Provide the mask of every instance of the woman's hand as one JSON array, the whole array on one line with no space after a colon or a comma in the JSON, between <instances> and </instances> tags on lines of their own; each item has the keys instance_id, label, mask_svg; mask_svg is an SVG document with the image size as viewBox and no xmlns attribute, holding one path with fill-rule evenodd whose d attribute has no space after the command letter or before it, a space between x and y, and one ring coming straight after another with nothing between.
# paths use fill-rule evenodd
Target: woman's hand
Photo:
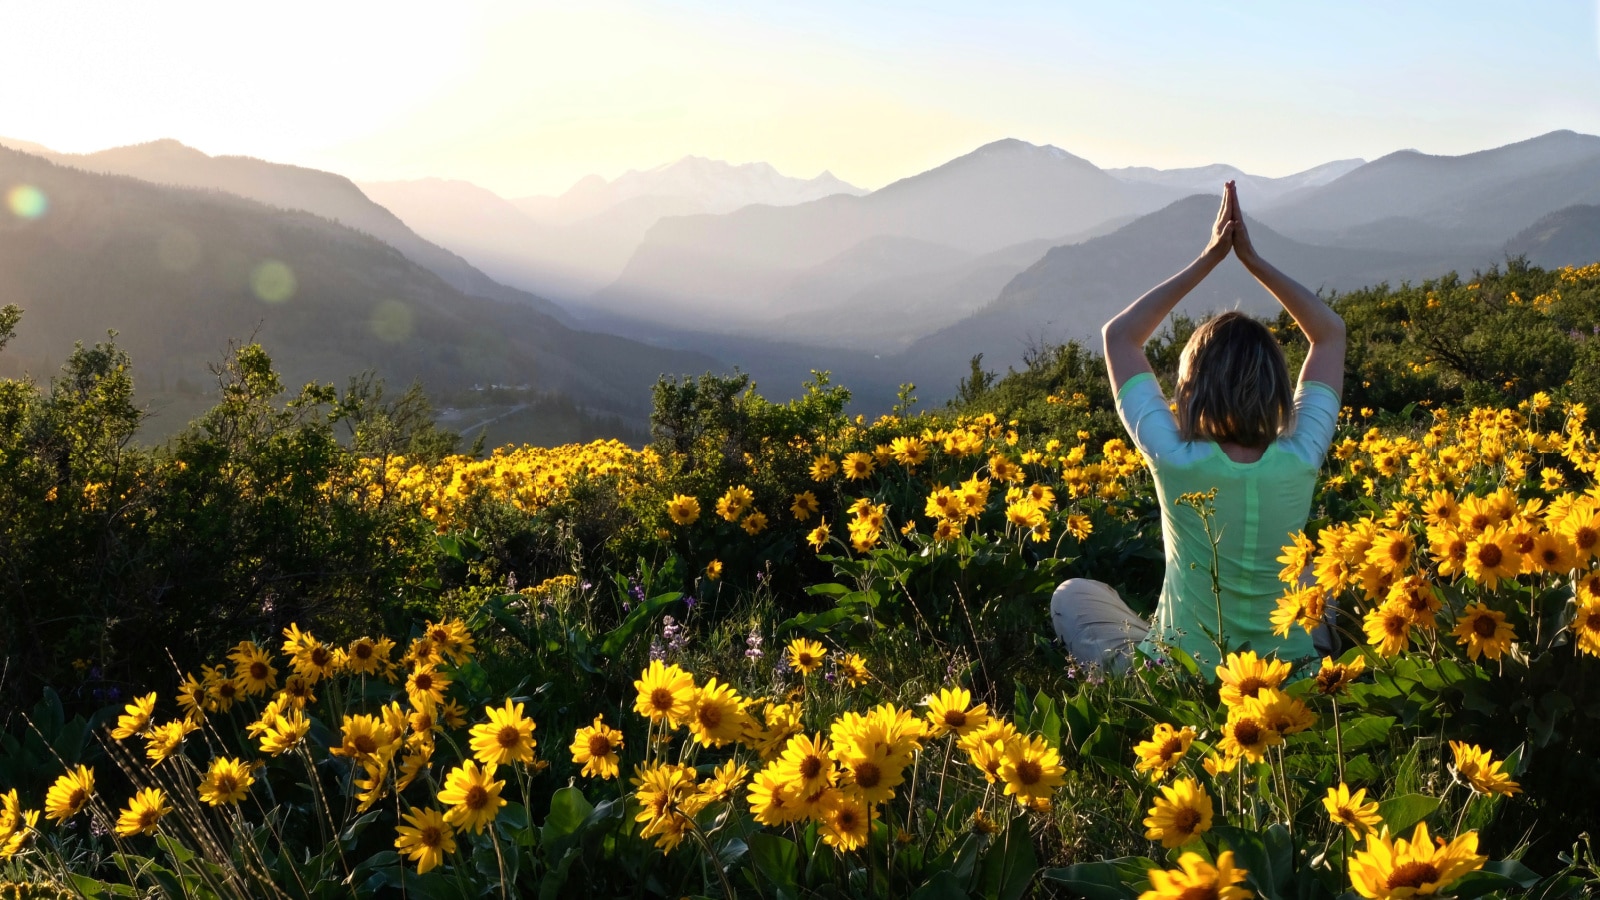
<instances>
[{"instance_id":1,"label":"woman's hand","mask_svg":"<svg viewBox=\"0 0 1600 900\"><path fill-rule=\"evenodd\" d=\"M1259 258L1252 243L1243 219L1237 195L1235 182L1230 181L1225 184L1224 203L1231 210L1232 232L1232 247L1241 262L1248 266L1254 265Z\"/></svg>"},{"instance_id":2,"label":"woman's hand","mask_svg":"<svg viewBox=\"0 0 1600 900\"><path fill-rule=\"evenodd\" d=\"M1236 217L1236 208L1237 198L1233 191L1233 182L1226 183L1224 193L1208 244L1202 253L1201 258L1214 265L1222 260L1234 246L1236 230L1241 224Z\"/></svg>"}]
</instances>

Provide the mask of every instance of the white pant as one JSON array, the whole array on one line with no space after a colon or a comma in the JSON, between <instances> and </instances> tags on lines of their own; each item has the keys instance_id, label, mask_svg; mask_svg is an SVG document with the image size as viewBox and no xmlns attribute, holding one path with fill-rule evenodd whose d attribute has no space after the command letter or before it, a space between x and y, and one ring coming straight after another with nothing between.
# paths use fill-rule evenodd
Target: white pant
<instances>
[{"instance_id":1,"label":"white pant","mask_svg":"<svg viewBox=\"0 0 1600 900\"><path fill-rule=\"evenodd\" d=\"M1120 672L1131 662L1136 645L1148 634L1149 624L1126 605L1115 590L1103 582L1084 578L1066 580L1055 590L1051 603L1051 615L1055 632L1063 640L1070 655L1083 663L1109 666Z\"/></svg>"}]
</instances>

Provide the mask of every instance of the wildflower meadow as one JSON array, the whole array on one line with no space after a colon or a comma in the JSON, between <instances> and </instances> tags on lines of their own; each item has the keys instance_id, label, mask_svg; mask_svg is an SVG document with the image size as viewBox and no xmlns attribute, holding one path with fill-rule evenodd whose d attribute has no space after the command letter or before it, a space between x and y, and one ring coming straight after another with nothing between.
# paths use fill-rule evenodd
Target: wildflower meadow
<instances>
[{"instance_id":1,"label":"wildflower meadow","mask_svg":"<svg viewBox=\"0 0 1600 900\"><path fill-rule=\"evenodd\" d=\"M1306 531L1282 549L1282 599L1258 614L1283 635L1334 621L1341 645L1332 656L1282 660L1214 633L1206 661L1169 646L1121 670L1067 657L1049 628L1049 596L1066 577L1097 577L1149 612L1161 580L1161 522L1148 472L1111 413L1103 366L1078 345L1052 349L1003 377L974 368L951 405L922 410L908 385L892 414L850 416L848 391L819 373L795 401L768 402L741 375L665 380L656 388L653 442L464 450L406 405L362 389L311 385L287 400L262 348L242 347L219 372L219 406L165 448L137 447L130 363L111 343L81 350L51 385L7 381L0 392L0 543L7 567L0 777L0 897L956 897L1221 898L1586 897L1600 889L1592 834L1600 814L1600 446L1586 363L1600 318L1600 267L1545 271L1524 267L1333 298L1351 326L1350 391ZM1158 375L1170 379L1183 321L1151 347ZM1208 519L1215 497L1193 495L1179 512ZM1294 358L1297 336L1282 319L1275 326Z\"/></svg>"}]
</instances>

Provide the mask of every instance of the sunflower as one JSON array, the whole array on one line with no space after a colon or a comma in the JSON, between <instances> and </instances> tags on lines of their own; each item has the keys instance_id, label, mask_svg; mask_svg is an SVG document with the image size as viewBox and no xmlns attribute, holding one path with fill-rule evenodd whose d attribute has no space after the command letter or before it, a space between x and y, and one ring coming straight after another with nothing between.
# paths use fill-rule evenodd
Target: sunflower
<instances>
[{"instance_id":1,"label":"sunflower","mask_svg":"<svg viewBox=\"0 0 1600 900\"><path fill-rule=\"evenodd\" d=\"M523 715L524 703L514 703L508 697L503 708L485 707L489 721L475 726L470 731L470 744L475 758L486 767L516 763L531 764L534 760L534 753L537 742L532 736L537 723Z\"/></svg>"},{"instance_id":2,"label":"sunflower","mask_svg":"<svg viewBox=\"0 0 1600 900\"><path fill-rule=\"evenodd\" d=\"M774 766L774 772L786 777L796 796L808 796L831 785L836 768L828 741L820 734L813 737L802 734L790 739Z\"/></svg>"},{"instance_id":3,"label":"sunflower","mask_svg":"<svg viewBox=\"0 0 1600 900\"><path fill-rule=\"evenodd\" d=\"M1409 616L1412 625L1431 631L1436 628L1436 614L1443 607L1437 589L1422 575L1409 575L1396 582L1389 588L1386 602L1404 608Z\"/></svg>"},{"instance_id":4,"label":"sunflower","mask_svg":"<svg viewBox=\"0 0 1600 900\"><path fill-rule=\"evenodd\" d=\"M597 715L592 725L577 730L570 748L573 763L583 765L581 775L609 779L618 777L620 773L620 758L616 752L624 746L623 733L605 724L602 715Z\"/></svg>"},{"instance_id":5,"label":"sunflower","mask_svg":"<svg viewBox=\"0 0 1600 900\"><path fill-rule=\"evenodd\" d=\"M386 636L375 640L363 636L351 642L345 653L347 669L353 674L367 676L388 676L394 667L390 657L396 644Z\"/></svg>"},{"instance_id":6,"label":"sunflower","mask_svg":"<svg viewBox=\"0 0 1600 900\"><path fill-rule=\"evenodd\" d=\"M1139 895L1139 900L1190 900L1195 897L1210 900L1243 900L1252 896L1251 890L1235 886L1247 876L1247 870L1235 867L1233 851L1224 851L1218 855L1214 866L1198 853L1186 852L1181 855L1178 869L1166 870L1152 868L1147 872L1151 887Z\"/></svg>"},{"instance_id":7,"label":"sunflower","mask_svg":"<svg viewBox=\"0 0 1600 900\"><path fill-rule=\"evenodd\" d=\"M806 539L816 552L820 552L828 542L830 538L830 529L825 519L819 523L819 525L808 533Z\"/></svg>"},{"instance_id":8,"label":"sunflower","mask_svg":"<svg viewBox=\"0 0 1600 900\"><path fill-rule=\"evenodd\" d=\"M1600 573L1595 573L1586 577L1575 590L1576 607L1570 629L1576 639L1578 651L1600 657Z\"/></svg>"},{"instance_id":9,"label":"sunflower","mask_svg":"<svg viewBox=\"0 0 1600 900\"><path fill-rule=\"evenodd\" d=\"M804 675L809 675L820 667L827 651L820 643L804 638L796 638L790 642L787 648L787 653L790 664Z\"/></svg>"},{"instance_id":10,"label":"sunflower","mask_svg":"<svg viewBox=\"0 0 1600 900\"><path fill-rule=\"evenodd\" d=\"M869 836L872 818L871 809L861 796L852 791L833 789L825 793L820 804L819 829L824 842L829 846L842 851L853 851L865 846Z\"/></svg>"},{"instance_id":11,"label":"sunflower","mask_svg":"<svg viewBox=\"0 0 1600 900\"><path fill-rule=\"evenodd\" d=\"M430 735L412 735L404 740L404 748L395 782L395 791L400 792L405 790L420 776L429 771L435 745Z\"/></svg>"},{"instance_id":12,"label":"sunflower","mask_svg":"<svg viewBox=\"0 0 1600 900\"><path fill-rule=\"evenodd\" d=\"M813 481L821 483L830 480L838 471L838 465L829 455L823 454L814 458L809 468L809 473Z\"/></svg>"},{"instance_id":13,"label":"sunflower","mask_svg":"<svg viewBox=\"0 0 1600 900\"><path fill-rule=\"evenodd\" d=\"M458 665L467 661L475 651L474 638L464 622L459 619L450 619L439 622L428 622L425 629L425 635L437 647L439 652Z\"/></svg>"},{"instance_id":14,"label":"sunflower","mask_svg":"<svg viewBox=\"0 0 1600 900\"><path fill-rule=\"evenodd\" d=\"M227 804L236 804L243 799L255 780L252 766L239 759L223 757L213 759L205 776L197 787L200 799L212 807Z\"/></svg>"},{"instance_id":15,"label":"sunflower","mask_svg":"<svg viewBox=\"0 0 1600 900\"><path fill-rule=\"evenodd\" d=\"M1021 803L1036 799L1048 799L1055 788L1064 782L1065 767L1061 765L1058 751L1038 735L1017 741L1006 747L997 775L1005 782L1004 794L1016 796Z\"/></svg>"},{"instance_id":16,"label":"sunflower","mask_svg":"<svg viewBox=\"0 0 1600 900\"><path fill-rule=\"evenodd\" d=\"M66 772L57 779L47 793L44 809L46 817L52 821L63 822L83 810L93 796L95 788L95 778L93 769L80 764L76 769Z\"/></svg>"},{"instance_id":17,"label":"sunflower","mask_svg":"<svg viewBox=\"0 0 1600 900\"><path fill-rule=\"evenodd\" d=\"M1407 607L1388 601L1368 612L1363 619L1363 627L1369 641L1379 655L1386 658L1395 656L1409 647L1412 625L1411 613Z\"/></svg>"},{"instance_id":18,"label":"sunflower","mask_svg":"<svg viewBox=\"0 0 1600 900\"><path fill-rule=\"evenodd\" d=\"M160 764L175 754L186 737L200 726L188 719L179 719L153 727L146 732L146 756L152 767Z\"/></svg>"},{"instance_id":19,"label":"sunflower","mask_svg":"<svg viewBox=\"0 0 1600 900\"><path fill-rule=\"evenodd\" d=\"M234 662L234 670L233 683L239 692L252 696L264 694L276 689L277 685L276 675L278 670L271 664L271 656L252 642L244 640L228 654L228 659Z\"/></svg>"},{"instance_id":20,"label":"sunflower","mask_svg":"<svg viewBox=\"0 0 1600 900\"><path fill-rule=\"evenodd\" d=\"M768 525L767 515L759 511L751 511L739 525L749 536L755 536L762 532Z\"/></svg>"},{"instance_id":21,"label":"sunflower","mask_svg":"<svg viewBox=\"0 0 1600 900\"><path fill-rule=\"evenodd\" d=\"M1464 573L1469 540L1452 525L1447 523L1428 526L1429 555L1435 560L1439 575L1452 578Z\"/></svg>"},{"instance_id":22,"label":"sunflower","mask_svg":"<svg viewBox=\"0 0 1600 900\"><path fill-rule=\"evenodd\" d=\"M1529 555L1531 564L1541 571L1556 574L1564 574L1577 566L1576 553L1569 539L1559 533L1551 532L1541 532L1535 537L1532 550Z\"/></svg>"},{"instance_id":23,"label":"sunflower","mask_svg":"<svg viewBox=\"0 0 1600 900\"><path fill-rule=\"evenodd\" d=\"M874 805L892 799L898 786L904 781L904 771L911 761L910 754L893 754L890 748L880 743L864 746L858 743L841 744L834 740L834 753L839 769L841 786L853 786L868 804Z\"/></svg>"},{"instance_id":24,"label":"sunflower","mask_svg":"<svg viewBox=\"0 0 1600 900\"><path fill-rule=\"evenodd\" d=\"M862 656L856 653L848 653L837 658L836 663L838 673L851 687L858 687L864 684L870 679L871 675Z\"/></svg>"},{"instance_id":25,"label":"sunflower","mask_svg":"<svg viewBox=\"0 0 1600 900\"><path fill-rule=\"evenodd\" d=\"M798 821L801 816L798 800L798 795L786 773L777 768L770 766L757 772L753 778L747 796L752 816L760 825L779 826L788 823Z\"/></svg>"},{"instance_id":26,"label":"sunflower","mask_svg":"<svg viewBox=\"0 0 1600 900\"><path fill-rule=\"evenodd\" d=\"M36 810L23 810L17 790L13 788L0 797L0 860L9 860L19 852L31 832L36 829L40 813Z\"/></svg>"},{"instance_id":27,"label":"sunflower","mask_svg":"<svg viewBox=\"0 0 1600 900\"><path fill-rule=\"evenodd\" d=\"M1521 792L1520 785L1501 769L1505 762L1494 760L1491 754L1477 746L1450 740L1450 746L1454 756L1454 767L1458 775L1465 779L1476 792L1492 795L1509 795Z\"/></svg>"},{"instance_id":28,"label":"sunflower","mask_svg":"<svg viewBox=\"0 0 1600 900\"><path fill-rule=\"evenodd\" d=\"M1469 872L1481 869L1488 858L1477 854L1477 832L1469 832L1447 843L1441 840L1436 844L1430 837L1425 823L1418 823L1410 841L1403 838L1391 838L1385 833L1368 833L1366 847L1355 852L1349 863L1349 876L1355 889L1364 897L1380 900L1435 894Z\"/></svg>"},{"instance_id":29,"label":"sunflower","mask_svg":"<svg viewBox=\"0 0 1600 900\"><path fill-rule=\"evenodd\" d=\"M1455 521L1458 510L1458 505L1454 496L1448 492L1440 490L1432 492L1427 500L1423 502L1422 511L1425 520L1428 525L1438 525Z\"/></svg>"},{"instance_id":30,"label":"sunflower","mask_svg":"<svg viewBox=\"0 0 1600 900\"><path fill-rule=\"evenodd\" d=\"M186 719L197 725L204 721L207 700L205 684L191 673L185 673L176 695L176 700Z\"/></svg>"},{"instance_id":31,"label":"sunflower","mask_svg":"<svg viewBox=\"0 0 1600 900\"><path fill-rule=\"evenodd\" d=\"M1314 675L1314 683L1318 692L1331 697L1345 691L1348 685L1364 672L1366 666L1365 657L1355 656L1349 664L1335 662L1331 657L1323 657L1319 671Z\"/></svg>"},{"instance_id":32,"label":"sunflower","mask_svg":"<svg viewBox=\"0 0 1600 900\"><path fill-rule=\"evenodd\" d=\"M1367 566L1396 574L1402 573L1410 567L1415 546L1415 539L1406 531L1394 529L1383 529L1374 539L1372 545L1366 552L1365 561Z\"/></svg>"},{"instance_id":33,"label":"sunflower","mask_svg":"<svg viewBox=\"0 0 1600 900\"><path fill-rule=\"evenodd\" d=\"M1161 795L1156 798L1144 821L1147 839L1160 841L1163 847L1170 849L1187 843L1211 828L1214 811L1213 799L1198 782L1191 778L1183 778L1160 788Z\"/></svg>"},{"instance_id":34,"label":"sunflower","mask_svg":"<svg viewBox=\"0 0 1600 900\"><path fill-rule=\"evenodd\" d=\"M713 770L712 775L698 785L697 791L708 802L724 802L732 800L739 789L749 777L750 771L746 765L730 759Z\"/></svg>"},{"instance_id":35,"label":"sunflower","mask_svg":"<svg viewBox=\"0 0 1600 900\"><path fill-rule=\"evenodd\" d=\"M688 715L684 721L696 742L705 747L720 747L738 740L745 730L749 715L744 711L745 702L733 688L713 677L701 688L695 690Z\"/></svg>"},{"instance_id":36,"label":"sunflower","mask_svg":"<svg viewBox=\"0 0 1600 900\"><path fill-rule=\"evenodd\" d=\"M126 705L124 714L119 716L116 727L110 735L120 741L142 734L150 724L158 694L151 693L141 697L135 698L133 702Z\"/></svg>"},{"instance_id":37,"label":"sunflower","mask_svg":"<svg viewBox=\"0 0 1600 900\"><path fill-rule=\"evenodd\" d=\"M444 696L452 682L451 678L446 674L437 670L433 664L424 664L416 667L407 677L405 687L411 705L418 710L431 710L444 702Z\"/></svg>"},{"instance_id":38,"label":"sunflower","mask_svg":"<svg viewBox=\"0 0 1600 900\"><path fill-rule=\"evenodd\" d=\"M636 770L632 783L636 786L635 797L642 808L634 820L645 824L639 835L646 838L654 838L659 849L668 852L680 843L692 824L692 819L704 806L707 800L698 793L693 769L673 764L656 764Z\"/></svg>"},{"instance_id":39,"label":"sunflower","mask_svg":"<svg viewBox=\"0 0 1600 900\"><path fill-rule=\"evenodd\" d=\"M876 461L873 454L865 452L853 452L845 455L842 466L842 471L849 480L854 481L866 479L872 474L876 466Z\"/></svg>"},{"instance_id":40,"label":"sunflower","mask_svg":"<svg viewBox=\"0 0 1600 900\"><path fill-rule=\"evenodd\" d=\"M130 801L128 807L121 812L114 827L114 832L121 837L132 837L136 835L148 835L154 833L161 818L173 811L166 803L166 796L160 788L151 787L137 791Z\"/></svg>"},{"instance_id":41,"label":"sunflower","mask_svg":"<svg viewBox=\"0 0 1600 900\"><path fill-rule=\"evenodd\" d=\"M674 728L686 721L692 708L695 690L694 677L676 665L666 665L654 659L634 683L637 693L634 710L657 724L664 721Z\"/></svg>"},{"instance_id":42,"label":"sunflower","mask_svg":"<svg viewBox=\"0 0 1600 900\"><path fill-rule=\"evenodd\" d=\"M1593 503L1586 503L1580 507L1576 507L1562 520L1558 530L1572 545L1577 564L1582 565L1595 556L1600 549L1600 512Z\"/></svg>"},{"instance_id":43,"label":"sunflower","mask_svg":"<svg viewBox=\"0 0 1600 900\"><path fill-rule=\"evenodd\" d=\"M1492 591L1496 588L1500 580L1513 578L1522 570L1523 556L1516 551L1511 539L1511 532L1503 526L1495 525L1486 529L1468 542L1465 564L1465 574L1479 584Z\"/></svg>"},{"instance_id":44,"label":"sunflower","mask_svg":"<svg viewBox=\"0 0 1600 900\"><path fill-rule=\"evenodd\" d=\"M989 717L987 705L983 703L973 705L970 692L962 687L943 689L927 698L925 702L928 707L926 718L929 725L929 737L939 737L949 732L962 737L987 723Z\"/></svg>"},{"instance_id":45,"label":"sunflower","mask_svg":"<svg viewBox=\"0 0 1600 900\"><path fill-rule=\"evenodd\" d=\"M707 565L704 570L707 580L716 581L721 579L724 569L723 563L717 559L713 559Z\"/></svg>"},{"instance_id":46,"label":"sunflower","mask_svg":"<svg viewBox=\"0 0 1600 900\"><path fill-rule=\"evenodd\" d=\"M1469 538L1479 535L1500 520L1493 503L1488 497L1469 496L1459 504L1456 521L1460 531Z\"/></svg>"},{"instance_id":47,"label":"sunflower","mask_svg":"<svg viewBox=\"0 0 1600 900\"><path fill-rule=\"evenodd\" d=\"M1287 638L1292 627L1297 623L1309 634L1322 625L1326 606L1325 595L1320 587L1311 585L1301 588L1293 588L1285 592L1277 601L1276 607L1270 615L1270 620L1274 627L1274 634Z\"/></svg>"},{"instance_id":48,"label":"sunflower","mask_svg":"<svg viewBox=\"0 0 1600 900\"><path fill-rule=\"evenodd\" d=\"M454 853L456 849L454 831L439 809L423 808L404 813L402 817L406 824L397 826L395 846L400 853L418 864L418 875L425 874L442 863L446 854Z\"/></svg>"},{"instance_id":49,"label":"sunflower","mask_svg":"<svg viewBox=\"0 0 1600 900\"><path fill-rule=\"evenodd\" d=\"M667 503L667 511L670 518L674 523L680 526L687 526L693 524L700 517L700 505L697 497L677 494Z\"/></svg>"},{"instance_id":50,"label":"sunflower","mask_svg":"<svg viewBox=\"0 0 1600 900\"><path fill-rule=\"evenodd\" d=\"M1291 672L1291 665L1285 661L1262 659L1252 650L1241 653L1229 653L1225 659L1225 665L1216 666L1215 671L1221 682L1219 699L1230 708L1239 705L1244 699L1254 697L1262 688L1275 688L1282 684Z\"/></svg>"},{"instance_id":51,"label":"sunflower","mask_svg":"<svg viewBox=\"0 0 1600 900\"><path fill-rule=\"evenodd\" d=\"M1457 620L1457 624L1452 633L1467 650L1470 659L1476 661L1480 655L1496 661L1508 650L1516 635L1503 613L1492 609L1480 602L1475 602L1467 608Z\"/></svg>"},{"instance_id":52,"label":"sunflower","mask_svg":"<svg viewBox=\"0 0 1600 900\"><path fill-rule=\"evenodd\" d=\"M506 782L494 780L495 769L493 765L479 769L475 760L468 759L448 773L444 788L437 793L438 802L451 806L445 813L445 820L459 829L469 829L478 833L482 833L496 817L500 808L507 802L499 795Z\"/></svg>"},{"instance_id":53,"label":"sunflower","mask_svg":"<svg viewBox=\"0 0 1600 900\"><path fill-rule=\"evenodd\" d=\"M793 495L793 502L790 508L791 513L796 521L803 522L808 521L810 517L820 511L820 504L813 491L807 490Z\"/></svg>"},{"instance_id":54,"label":"sunflower","mask_svg":"<svg viewBox=\"0 0 1600 900\"><path fill-rule=\"evenodd\" d=\"M271 755L276 756L298 747L309 731L310 722L299 710L293 710L285 714L277 714L268 719L263 719L260 741L262 751Z\"/></svg>"},{"instance_id":55,"label":"sunflower","mask_svg":"<svg viewBox=\"0 0 1600 900\"><path fill-rule=\"evenodd\" d=\"M1176 730L1171 724L1162 722L1155 725L1151 739L1136 744L1135 753L1138 758L1135 764L1136 771L1148 773L1153 780L1161 780L1185 756L1197 734L1191 726Z\"/></svg>"},{"instance_id":56,"label":"sunflower","mask_svg":"<svg viewBox=\"0 0 1600 900\"><path fill-rule=\"evenodd\" d=\"M962 527L958 520L940 519L935 526L932 536L936 543L947 543L960 537L962 533Z\"/></svg>"},{"instance_id":57,"label":"sunflower","mask_svg":"<svg viewBox=\"0 0 1600 900\"><path fill-rule=\"evenodd\" d=\"M1379 805L1376 801L1365 803L1366 788L1361 788L1353 794L1342 781L1338 786L1329 788L1323 804L1332 822L1347 828L1352 836L1358 839L1368 832L1378 829L1383 820L1378 812Z\"/></svg>"},{"instance_id":58,"label":"sunflower","mask_svg":"<svg viewBox=\"0 0 1600 900\"><path fill-rule=\"evenodd\" d=\"M1231 710L1223 729L1222 737L1217 743L1217 748L1228 756L1243 756L1254 762L1260 762L1268 748L1282 743L1282 735L1269 727L1260 717L1241 707Z\"/></svg>"},{"instance_id":59,"label":"sunflower","mask_svg":"<svg viewBox=\"0 0 1600 900\"><path fill-rule=\"evenodd\" d=\"M730 488L715 504L716 513L727 522L736 522L754 501L754 495L746 485L741 484Z\"/></svg>"}]
</instances>

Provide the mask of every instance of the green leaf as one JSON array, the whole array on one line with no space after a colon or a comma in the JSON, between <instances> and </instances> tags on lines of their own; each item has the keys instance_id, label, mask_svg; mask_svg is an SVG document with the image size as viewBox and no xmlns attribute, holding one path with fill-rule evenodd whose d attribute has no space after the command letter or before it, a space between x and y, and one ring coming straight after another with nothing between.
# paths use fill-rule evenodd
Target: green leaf
<instances>
[{"instance_id":1,"label":"green leaf","mask_svg":"<svg viewBox=\"0 0 1600 900\"><path fill-rule=\"evenodd\" d=\"M780 896L794 896L800 856L799 847L792 840L764 832L756 832L749 837L750 858L757 871L778 890Z\"/></svg>"},{"instance_id":2,"label":"green leaf","mask_svg":"<svg viewBox=\"0 0 1600 900\"><path fill-rule=\"evenodd\" d=\"M1087 900L1131 900L1138 895L1136 889L1125 882L1117 866L1108 860L1077 864L1061 868L1041 869L1040 878L1064 885L1069 890Z\"/></svg>"},{"instance_id":3,"label":"green leaf","mask_svg":"<svg viewBox=\"0 0 1600 900\"><path fill-rule=\"evenodd\" d=\"M651 597L643 602L619 625L606 635L599 648L600 652L607 656L614 656L625 647L628 642L645 627L661 609L681 598L681 592L669 592Z\"/></svg>"},{"instance_id":4,"label":"green leaf","mask_svg":"<svg viewBox=\"0 0 1600 900\"><path fill-rule=\"evenodd\" d=\"M1390 716L1361 716L1342 727L1342 749L1346 753L1363 748L1386 739L1396 720Z\"/></svg>"},{"instance_id":5,"label":"green leaf","mask_svg":"<svg viewBox=\"0 0 1600 900\"><path fill-rule=\"evenodd\" d=\"M577 833L593 810L593 806L578 788L569 786L559 789L552 795L550 812L541 830L541 844L553 850L557 848Z\"/></svg>"},{"instance_id":6,"label":"green leaf","mask_svg":"<svg viewBox=\"0 0 1600 900\"><path fill-rule=\"evenodd\" d=\"M1407 794L1381 801L1378 810L1391 834L1398 835L1408 832L1418 823L1436 811L1441 803L1438 799L1430 796L1418 794Z\"/></svg>"},{"instance_id":7,"label":"green leaf","mask_svg":"<svg viewBox=\"0 0 1600 900\"><path fill-rule=\"evenodd\" d=\"M1013 819L1004 836L997 839L984 861L979 884L982 895L989 900L1020 900L1032 881L1038 867L1026 815L1019 815Z\"/></svg>"},{"instance_id":8,"label":"green leaf","mask_svg":"<svg viewBox=\"0 0 1600 900\"><path fill-rule=\"evenodd\" d=\"M911 894L911 900L967 900L968 894L954 874L946 869L936 873L918 889Z\"/></svg>"}]
</instances>

